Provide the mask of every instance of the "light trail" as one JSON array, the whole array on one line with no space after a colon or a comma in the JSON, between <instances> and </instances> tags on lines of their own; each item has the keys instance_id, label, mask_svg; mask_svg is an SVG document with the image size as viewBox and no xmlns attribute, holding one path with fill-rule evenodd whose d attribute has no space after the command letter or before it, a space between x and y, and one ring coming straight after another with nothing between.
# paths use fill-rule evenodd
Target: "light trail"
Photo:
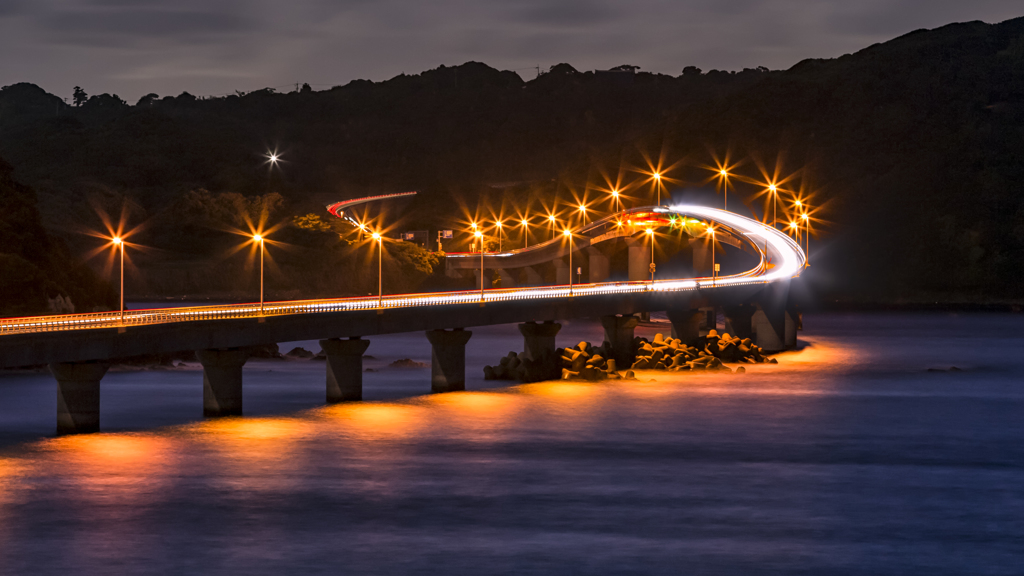
<instances>
[{"instance_id":1,"label":"light trail","mask_svg":"<svg viewBox=\"0 0 1024 576\"><path fill-rule=\"evenodd\" d=\"M806 257L800 246L783 232L754 220L723 210L698 206L672 206L631 209L601 220L581 229L581 233L597 230L602 226L637 213L655 213L673 216L702 218L744 236L761 255L760 265L745 272L715 278L713 287L711 277L595 283L572 285L497 289L485 290L482 295L479 289L450 292L272 302L264 303L262 313L260 303L124 311L123 321L119 311L0 319L0 335L127 327L135 326L354 311L378 309L382 310L434 306L464 305L475 306L488 303L567 298L585 298L589 296L651 292L680 292L720 289L724 287L762 284L798 276L803 269ZM560 241L556 239L526 249L488 255L488 257L506 257L548 247ZM479 257L479 254L453 254L448 257ZM577 251L584 247L576 243Z\"/></svg>"}]
</instances>

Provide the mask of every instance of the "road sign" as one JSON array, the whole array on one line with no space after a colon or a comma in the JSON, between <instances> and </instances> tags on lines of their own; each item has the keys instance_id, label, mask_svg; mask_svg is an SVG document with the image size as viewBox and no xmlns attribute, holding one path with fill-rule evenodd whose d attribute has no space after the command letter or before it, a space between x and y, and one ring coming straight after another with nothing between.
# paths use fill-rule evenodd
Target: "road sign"
<instances>
[{"instance_id":1,"label":"road sign","mask_svg":"<svg viewBox=\"0 0 1024 576\"><path fill-rule=\"evenodd\" d=\"M652 274L656 272L656 264L652 262L649 266L649 269Z\"/></svg>"},{"instance_id":2,"label":"road sign","mask_svg":"<svg viewBox=\"0 0 1024 576\"><path fill-rule=\"evenodd\" d=\"M443 239L452 239L453 237L453 231L451 230L441 230L440 232L442 240Z\"/></svg>"}]
</instances>

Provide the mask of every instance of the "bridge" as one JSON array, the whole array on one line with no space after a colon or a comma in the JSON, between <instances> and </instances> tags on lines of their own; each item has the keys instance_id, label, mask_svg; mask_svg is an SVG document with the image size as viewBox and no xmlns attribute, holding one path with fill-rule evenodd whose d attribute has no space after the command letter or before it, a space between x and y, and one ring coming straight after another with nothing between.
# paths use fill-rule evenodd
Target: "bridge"
<instances>
[{"instance_id":1,"label":"bridge","mask_svg":"<svg viewBox=\"0 0 1024 576\"><path fill-rule=\"evenodd\" d=\"M362 356L369 345L366 336L423 330L432 346L431 388L435 393L465 389L465 345L471 336L468 327L518 322L526 351L554 350L560 319L601 317L606 339L615 348L631 344L637 313L667 310L675 335L685 341L697 339L707 309L723 308L729 333L755 338L760 347L777 351L795 344L795 321L788 304L789 281L801 273L806 261L799 244L775 228L727 211L698 206L640 208L621 212L559 238L525 249L498 253L456 254L448 257L450 274L476 266L481 288L464 291L208 306L0 319L0 368L48 365L58 384L57 432L61 434L98 431L100 382L113 361L139 356L194 350L203 367L205 417L242 414L242 369L254 346L318 338L326 356L326 399L329 403L362 399ZM726 274L684 278L664 278L648 273L651 251L636 250L642 237L652 251L657 233L671 232L691 244L700 232L713 254L718 240L754 256L751 267ZM486 269L508 276L510 285L541 279L524 271L547 262L556 269L555 285L486 288ZM629 246L629 278L616 280L595 250L617 240ZM587 283L573 283L567 261L589 250ZM637 269L646 272L643 279L635 278ZM519 270L518 279L509 272Z\"/></svg>"}]
</instances>

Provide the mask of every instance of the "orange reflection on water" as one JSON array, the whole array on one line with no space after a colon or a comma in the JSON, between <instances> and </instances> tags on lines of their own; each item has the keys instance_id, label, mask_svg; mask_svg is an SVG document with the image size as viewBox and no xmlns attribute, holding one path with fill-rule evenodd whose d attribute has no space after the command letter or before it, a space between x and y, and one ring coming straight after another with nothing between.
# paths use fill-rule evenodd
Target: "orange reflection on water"
<instances>
[{"instance_id":1,"label":"orange reflection on water","mask_svg":"<svg viewBox=\"0 0 1024 576\"><path fill-rule=\"evenodd\" d=\"M95 504L102 510L111 510L112 517L97 517L96 521L119 520L140 514L147 507L158 501L173 472L176 468L174 442L169 438L150 433L130 434L124 432L60 437L42 442L39 447L37 473L41 476L63 478L62 489L68 493L63 496L85 503Z\"/></svg>"},{"instance_id":2,"label":"orange reflection on water","mask_svg":"<svg viewBox=\"0 0 1024 576\"><path fill-rule=\"evenodd\" d=\"M389 440L408 438L418 432L423 425L424 415L423 408L412 404L398 403L344 403L324 408L320 412L333 423L342 427L344 431L361 440L374 440L378 439Z\"/></svg>"},{"instance_id":3,"label":"orange reflection on water","mask_svg":"<svg viewBox=\"0 0 1024 576\"><path fill-rule=\"evenodd\" d=\"M190 427L197 441L216 453L219 457L212 459L219 467L219 481L225 488L255 492L287 490L298 481L291 472L297 467L305 466L298 448L302 439L313 434L314 425L307 420L295 418L250 418L232 417L210 420Z\"/></svg>"},{"instance_id":4,"label":"orange reflection on water","mask_svg":"<svg viewBox=\"0 0 1024 576\"><path fill-rule=\"evenodd\" d=\"M444 409L436 413L437 418L445 420L444 425L449 430L459 430L462 439L473 441L490 441L496 436L503 434L507 425L514 422L514 416L520 407L521 399L515 394L497 392L465 391L452 393L434 395L425 399L426 404Z\"/></svg>"},{"instance_id":5,"label":"orange reflection on water","mask_svg":"<svg viewBox=\"0 0 1024 576\"><path fill-rule=\"evenodd\" d=\"M0 506L1 506L13 500L17 484L22 478L28 474L29 468L23 461L13 458L0 458ZM0 522L1 528L4 522Z\"/></svg>"}]
</instances>

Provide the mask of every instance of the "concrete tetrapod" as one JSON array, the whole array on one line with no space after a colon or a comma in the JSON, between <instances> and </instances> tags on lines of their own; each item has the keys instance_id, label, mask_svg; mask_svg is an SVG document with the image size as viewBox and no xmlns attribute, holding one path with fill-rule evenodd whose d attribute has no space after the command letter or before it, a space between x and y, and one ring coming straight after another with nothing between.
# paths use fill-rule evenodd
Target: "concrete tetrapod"
<instances>
[{"instance_id":1,"label":"concrete tetrapod","mask_svg":"<svg viewBox=\"0 0 1024 576\"><path fill-rule=\"evenodd\" d=\"M358 338L351 338L347 340L337 339L330 339L320 340L320 345L326 356L326 403L362 400L362 357L371 341Z\"/></svg>"},{"instance_id":2,"label":"concrete tetrapod","mask_svg":"<svg viewBox=\"0 0 1024 576\"><path fill-rule=\"evenodd\" d=\"M460 329L452 330L434 330L426 331L426 337L432 346L431 377L431 387L433 392L438 393L465 390L465 346L473 332Z\"/></svg>"}]
</instances>

